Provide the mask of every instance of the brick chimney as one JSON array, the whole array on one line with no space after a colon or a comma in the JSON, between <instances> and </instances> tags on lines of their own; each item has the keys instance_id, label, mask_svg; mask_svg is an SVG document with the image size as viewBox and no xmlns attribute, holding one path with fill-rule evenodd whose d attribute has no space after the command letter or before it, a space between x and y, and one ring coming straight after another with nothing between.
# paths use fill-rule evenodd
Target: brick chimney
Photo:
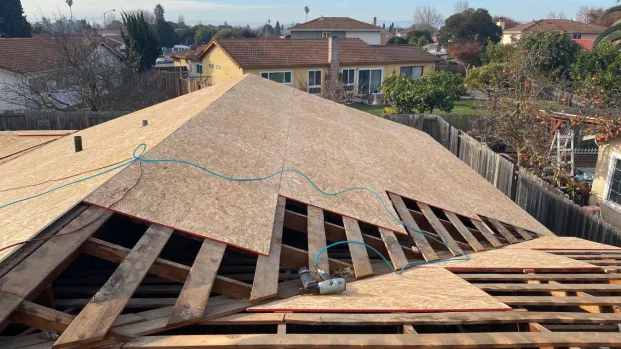
<instances>
[{"instance_id":1,"label":"brick chimney","mask_svg":"<svg viewBox=\"0 0 621 349\"><path fill-rule=\"evenodd\" d=\"M328 40L328 60L330 65L328 72L328 81L337 81L339 77L340 69L340 56L339 52L340 44L338 37L330 37Z\"/></svg>"}]
</instances>

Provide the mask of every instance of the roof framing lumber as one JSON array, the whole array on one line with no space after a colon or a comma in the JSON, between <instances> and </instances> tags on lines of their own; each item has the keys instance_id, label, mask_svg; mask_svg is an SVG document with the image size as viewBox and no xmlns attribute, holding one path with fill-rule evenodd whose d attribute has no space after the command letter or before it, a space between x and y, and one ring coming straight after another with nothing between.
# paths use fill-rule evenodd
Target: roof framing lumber
<instances>
[{"instance_id":1,"label":"roof framing lumber","mask_svg":"<svg viewBox=\"0 0 621 349\"><path fill-rule=\"evenodd\" d=\"M438 257L434 250L430 245L425 236L409 228L410 227L420 230L419 226L417 224L407 208L402 198L398 195L392 193L388 193L390 198L396 211L403 222L407 225L406 229L426 261L437 260Z\"/></svg>"},{"instance_id":2,"label":"roof framing lumber","mask_svg":"<svg viewBox=\"0 0 621 349\"><path fill-rule=\"evenodd\" d=\"M472 284L485 291L506 292L538 292L561 291L586 291L609 292L621 292L621 284L563 284L559 283L541 284L510 284L506 283L492 284L476 284Z\"/></svg>"},{"instance_id":3,"label":"roof framing lumber","mask_svg":"<svg viewBox=\"0 0 621 349\"><path fill-rule=\"evenodd\" d=\"M281 247L281 264L286 267L294 269L298 269L304 266L308 266L308 262L309 258L311 258L308 252L294 247L282 244ZM328 258L330 270L335 271L347 268L352 266L351 264L332 258Z\"/></svg>"},{"instance_id":4,"label":"roof framing lumber","mask_svg":"<svg viewBox=\"0 0 621 349\"><path fill-rule=\"evenodd\" d=\"M86 305L67 329L54 344L54 348L59 348L101 340L106 334L122 311L172 234L172 229L153 224L147 230L102 288L95 295L90 303Z\"/></svg>"},{"instance_id":5,"label":"roof framing lumber","mask_svg":"<svg viewBox=\"0 0 621 349\"><path fill-rule=\"evenodd\" d=\"M498 231L509 243L514 244L519 242L511 232L506 228L504 224L492 218L488 218L489 221Z\"/></svg>"},{"instance_id":6,"label":"roof framing lumber","mask_svg":"<svg viewBox=\"0 0 621 349\"><path fill-rule=\"evenodd\" d=\"M367 248L361 245L348 243L356 278L357 279L373 275L373 270L367 252ZM354 241L363 242L363 240L358 222L357 220L347 217L343 217L343 221L348 241Z\"/></svg>"},{"instance_id":7,"label":"roof framing lumber","mask_svg":"<svg viewBox=\"0 0 621 349\"><path fill-rule=\"evenodd\" d=\"M503 247L503 245L497 238L492 230L482 221L474 219L471 218L470 221L475 227L492 246L497 248L502 247Z\"/></svg>"},{"instance_id":8,"label":"roof framing lumber","mask_svg":"<svg viewBox=\"0 0 621 349\"><path fill-rule=\"evenodd\" d=\"M379 231L388 251L391 261L395 269L399 270L405 266L408 262L394 233L391 231L383 228L379 228Z\"/></svg>"},{"instance_id":9,"label":"roof framing lumber","mask_svg":"<svg viewBox=\"0 0 621 349\"><path fill-rule=\"evenodd\" d=\"M315 325L351 325L356 326L379 325L397 325L401 324L420 325L467 325L490 324L519 323L526 323L537 322L563 324L588 323L597 324L603 323L610 324L621 323L621 314L604 313L598 314L559 312L542 312L508 311L506 312L472 312L468 313L460 312L435 313L373 314L349 314L327 313L293 313L285 314L284 322L292 324Z\"/></svg>"},{"instance_id":10,"label":"roof framing lumber","mask_svg":"<svg viewBox=\"0 0 621 349\"><path fill-rule=\"evenodd\" d=\"M250 298L251 301L258 301L276 297L278 288L278 282L282 239L286 198L278 196L271 241L268 256L259 255L257 261L254 280Z\"/></svg>"},{"instance_id":11,"label":"roof framing lumber","mask_svg":"<svg viewBox=\"0 0 621 349\"><path fill-rule=\"evenodd\" d=\"M317 207L311 206L307 206L308 213L307 220L308 253L308 266L310 271L317 272L314 262L315 257L319 252L322 249L326 247L326 239L324 219L323 210ZM318 258L317 267L329 274L330 272L328 260L328 251L326 251Z\"/></svg>"},{"instance_id":12,"label":"roof framing lumber","mask_svg":"<svg viewBox=\"0 0 621 349\"><path fill-rule=\"evenodd\" d=\"M485 274L477 274L455 273L465 280L470 281L484 281L488 280L519 281L533 280L546 281L552 280L557 281L610 281L621 280L621 274L562 274Z\"/></svg>"},{"instance_id":13,"label":"roof framing lumber","mask_svg":"<svg viewBox=\"0 0 621 349\"><path fill-rule=\"evenodd\" d=\"M197 255L187 279L174 307L172 314L169 320L169 324L189 324L200 320L208 303L208 301L216 275L226 248L226 244L205 239Z\"/></svg>"},{"instance_id":14,"label":"roof framing lumber","mask_svg":"<svg viewBox=\"0 0 621 349\"><path fill-rule=\"evenodd\" d=\"M449 252L454 256L461 255L458 251L462 251L461 250L457 243L439 220L435 213L433 211L427 204L417 201L417 204L423 214L427 219L433 228L440 237L449 248Z\"/></svg>"},{"instance_id":15,"label":"roof framing lumber","mask_svg":"<svg viewBox=\"0 0 621 349\"><path fill-rule=\"evenodd\" d=\"M532 240L533 238L527 231L519 227L514 227L515 231L526 240Z\"/></svg>"},{"instance_id":16,"label":"roof framing lumber","mask_svg":"<svg viewBox=\"0 0 621 349\"><path fill-rule=\"evenodd\" d=\"M101 240L95 238L91 238L82 246L82 252L92 256L116 263L121 263L130 251L130 249ZM191 268L185 265L160 258L157 258L149 270L148 273L173 281L184 283L189 275ZM250 297L251 287L249 284L223 276L216 275L213 286L212 291L221 294L238 299L246 299Z\"/></svg>"},{"instance_id":17,"label":"roof framing lumber","mask_svg":"<svg viewBox=\"0 0 621 349\"><path fill-rule=\"evenodd\" d=\"M399 335L353 334L328 335L324 334L290 334L280 335L276 334L227 335L160 336L138 338L127 342L123 347L129 349L148 348L152 349L219 348L229 347L242 348L296 348L307 347L311 343L313 348L359 348L363 346L374 348L414 348L418 349L427 348L519 348L527 346L552 346L556 347L579 346L591 347L596 346L617 346L621 341L621 333L596 333L570 332L552 333L548 332L536 333L509 333L433 334L403 334Z\"/></svg>"},{"instance_id":18,"label":"roof framing lumber","mask_svg":"<svg viewBox=\"0 0 621 349\"><path fill-rule=\"evenodd\" d=\"M90 207L69 223L56 234L68 234L59 237L47 240L44 244L0 279L0 291L5 294L0 301L0 322L4 321L10 314L23 300L40 291L46 284L52 280L70 264L76 256L77 249L112 216L112 212L102 208Z\"/></svg>"},{"instance_id":19,"label":"roof framing lumber","mask_svg":"<svg viewBox=\"0 0 621 349\"><path fill-rule=\"evenodd\" d=\"M454 212L444 211L444 213L456 229L464 238L475 252L479 252L484 250L484 248L478 240L474 236L461 220Z\"/></svg>"},{"instance_id":20,"label":"roof framing lumber","mask_svg":"<svg viewBox=\"0 0 621 349\"><path fill-rule=\"evenodd\" d=\"M563 296L555 297L557 296L497 296L495 298L508 305L515 306L582 306L586 305L601 306L612 306L621 305L621 297L599 297Z\"/></svg>"}]
</instances>

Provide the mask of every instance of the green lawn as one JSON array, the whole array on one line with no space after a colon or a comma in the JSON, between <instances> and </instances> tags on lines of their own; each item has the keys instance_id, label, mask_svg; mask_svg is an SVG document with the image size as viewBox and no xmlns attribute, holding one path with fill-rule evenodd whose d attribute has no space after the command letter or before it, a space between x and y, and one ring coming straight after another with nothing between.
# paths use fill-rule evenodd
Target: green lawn
<instances>
[{"instance_id":1,"label":"green lawn","mask_svg":"<svg viewBox=\"0 0 621 349\"><path fill-rule=\"evenodd\" d=\"M453 111L449 114L464 115L485 115L486 111L484 101L466 100L461 100L456 102ZM384 106L374 105L369 105L358 103L354 103L349 105L351 107L363 111L367 112L374 115L381 116L383 115ZM434 114L446 114L448 113L438 110L434 110ZM478 106L476 109L473 107Z\"/></svg>"}]
</instances>

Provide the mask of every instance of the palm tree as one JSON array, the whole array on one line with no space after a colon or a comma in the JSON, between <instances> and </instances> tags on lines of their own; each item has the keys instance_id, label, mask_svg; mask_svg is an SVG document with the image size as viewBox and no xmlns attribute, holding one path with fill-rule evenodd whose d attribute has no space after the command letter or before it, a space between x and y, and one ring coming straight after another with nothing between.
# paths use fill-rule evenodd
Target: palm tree
<instances>
[{"instance_id":1,"label":"palm tree","mask_svg":"<svg viewBox=\"0 0 621 349\"><path fill-rule=\"evenodd\" d=\"M70 7L70 16L72 20L72 10L73 0L66 0L67 5Z\"/></svg>"},{"instance_id":2,"label":"palm tree","mask_svg":"<svg viewBox=\"0 0 621 349\"><path fill-rule=\"evenodd\" d=\"M304 8L306 15L306 23L308 20L308 15L309 11L310 11L308 6L305 6Z\"/></svg>"},{"instance_id":3,"label":"palm tree","mask_svg":"<svg viewBox=\"0 0 621 349\"><path fill-rule=\"evenodd\" d=\"M594 47L596 47L600 43L604 41L608 41L615 42L621 40L621 19L613 23L607 30L600 34L600 36L595 40ZM605 11L601 18L603 18L614 13L621 12L621 5L619 5L621 1L617 0L618 5L613 7L612 7Z\"/></svg>"}]
</instances>

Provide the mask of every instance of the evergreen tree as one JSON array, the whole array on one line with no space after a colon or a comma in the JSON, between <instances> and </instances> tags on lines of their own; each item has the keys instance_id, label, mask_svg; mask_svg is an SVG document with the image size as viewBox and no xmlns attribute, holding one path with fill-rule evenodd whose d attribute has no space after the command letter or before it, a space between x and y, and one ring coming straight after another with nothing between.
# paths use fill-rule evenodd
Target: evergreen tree
<instances>
[{"instance_id":1,"label":"evergreen tree","mask_svg":"<svg viewBox=\"0 0 621 349\"><path fill-rule=\"evenodd\" d=\"M31 37L31 26L27 21L23 13L23 9L20 0L0 0L0 37Z\"/></svg>"},{"instance_id":2,"label":"evergreen tree","mask_svg":"<svg viewBox=\"0 0 621 349\"><path fill-rule=\"evenodd\" d=\"M280 37L281 35L281 27L279 23L279 21L277 21L275 26L274 29L274 35Z\"/></svg>"},{"instance_id":3,"label":"evergreen tree","mask_svg":"<svg viewBox=\"0 0 621 349\"><path fill-rule=\"evenodd\" d=\"M157 37L160 47L171 47L178 43L179 38L177 34L170 24L164 20L158 19L155 26L155 33Z\"/></svg>"},{"instance_id":4,"label":"evergreen tree","mask_svg":"<svg viewBox=\"0 0 621 349\"><path fill-rule=\"evenodd\" d=\"M161 4L157 4L154 10L154 13L156 22L159 20L164 20L164 10Z\"/></svg>"},{"instance_id":5,"label":"evergreen tree","mask_svg":"<svg viewBox=\"0 0 621 349\"><path fill-rule=\"evenodd\" d=\"M121 34L126 46L126 63L132 66L138 72L144 71L150 69L154 64L159 54L157 38L151 28L145 20L143 13L122 13L123 24L127 31L121 30Z\"/></svg>"}]
</instances>

